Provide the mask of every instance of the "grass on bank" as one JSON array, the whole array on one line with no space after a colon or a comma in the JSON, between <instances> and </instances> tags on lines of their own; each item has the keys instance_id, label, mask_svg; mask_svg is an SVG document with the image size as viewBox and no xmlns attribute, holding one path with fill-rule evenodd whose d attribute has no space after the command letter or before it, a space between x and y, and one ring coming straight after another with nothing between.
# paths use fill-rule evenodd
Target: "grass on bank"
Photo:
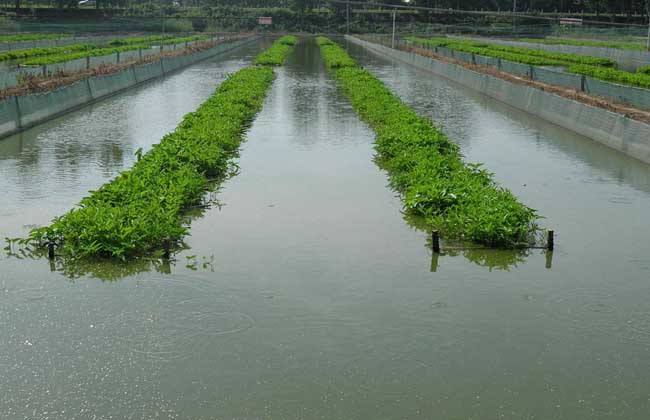
<instances>
[{"instance_id":1,"label":"grass on bank","mask_svg":"<svg viewBox=\"0 0 650 420\"><path fill-rule=\"evenodd\" d=\"M298 41L297 37L290 35L282 37L275 41L271 47L256 57L255 64L262 65L278 66L283 63Z\"/></svg>"},{"instance_id":2,"label":"grass on bank","mask_svg":"<svg viewBox=\"0 0 650 420\"><path fill-rule=\"evenodd\" d=\"M134 166L83 199L77 208L54 220L51 225L32 230L27 241L39 245L54 242L58 247L58 253L70 258L99 257L125 258L160 252L165 241L178 242L189 229L183 224L182 215L190 207L201 202L208 185L208 179L221 179L229 174L232 159L236 157L246 129L262 106L274 78L274 72L270 66L250 66L229 76L218 88L215 93L195 111L186 115L175 131L167 135L147 153L140 157Z\"/></svg>"},{"instance_id":3,"label":"grass on bank","mask_svg":"<svg viewBox=\"0 0 650 420\"><path fill-rule=\"evenodd\" d=\"M538 228L536 211L520 203L512 193L496 184L492 175L479 164L465 164L458 147L427 119L421 117L397 97L379 80L367 71L359 67L343 48L326 38L320 36L317 40L324 61L359 115L373 128L376 134L375 147L379 164L388 171L391 185L400 193L405 209L409 212L424 217L427 223L442 231L446 237L473 241L495 247L516 247L529 242Z\"/></svg>"},{"instance_id":4,"label":"grass on bank","mask_svg":"<svg viewBox=\"0 0 650 420\"><path fill-rule=\"evenodd\" d=\"M425 39L408 36L407 40L416 44L431 47L445 47L453 50L498 58L530 65L551 65L565 67L568 72L588 76L601 80L625 85L650 89L650 72L649 67L643 67L634 72L617 69L612 60L577 55L534 50L528 48L504 46L463 40L459 41L451 38L439 38Z\"/></svg>"}]
</instances>

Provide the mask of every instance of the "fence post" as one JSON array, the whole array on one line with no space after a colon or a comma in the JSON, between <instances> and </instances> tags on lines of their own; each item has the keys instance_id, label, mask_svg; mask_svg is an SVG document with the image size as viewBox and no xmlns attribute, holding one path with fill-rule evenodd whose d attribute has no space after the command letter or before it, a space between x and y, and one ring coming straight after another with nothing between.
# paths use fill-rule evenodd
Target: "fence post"
<instances>
[{"instance_id":1,"label":"fence post","mask_svg":"<svg viewBox=\"0 0 650 420\"><path fill-rule=\"evenodd\" d=\"M435 231L432 231L432 244L433 252L437 254L438 253L440 253L440 240L439 233L437 230L433 230Z\"/></svg>"},{"instance_id":2,"label":"fence post","mask_svg":"<svg viewBox=\"0 0 650 420\"><path fill-rule=\"evenodd\" d=\"M16 110L17 122L17 126L19 129L22 128L22 118L21 111L19 103L18 96L14 96Z\"/></svg>"},{"instance_id":3,"label":"fence post","mask_svg":"<svg viewBox=\"0 0 650 420\"><path fill-rule=\"evenodd\" d=\"M585 75L581 75L581 90L582 92L586 92L586 77Z\"/></svg>"},{"instance_id":4,"label":"fence post","mask_svg":"<svg viewBox=\"0 0 650 420\"><path fill-rule=\"evenodd\" d=\"M554 231L552 230L548 230L547 235L548 236L547 243L547 248L549 251L553 251L554 249Z\"/></svg>"}]
</instances>

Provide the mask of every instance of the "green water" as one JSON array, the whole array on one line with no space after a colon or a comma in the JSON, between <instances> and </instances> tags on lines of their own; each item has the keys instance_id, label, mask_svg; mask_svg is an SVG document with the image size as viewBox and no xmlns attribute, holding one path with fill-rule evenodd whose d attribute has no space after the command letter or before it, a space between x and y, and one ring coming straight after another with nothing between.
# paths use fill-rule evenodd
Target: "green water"
<instances>
[{"instance_id":1,"label":"green water","mask_svg":"<svg viewBox=\"0 0 650 420\"><path fill-rule=\"evenodd\" d=\"M543 223L559 232L553 258L539 249L524 255L493 251L454 251L433 259L427 245L428 234L403 217L399 200L388 187L386 176L372 161L372 132L360 122L325 70L313 41L300 44L278 75L265 106L248 133L239 162L241 169L215 196L221 204L194 216L187 246L170 265L147 260L131 265L100 264L72 267L3 255L0 269L0 419L645 419L650 409L650 379L645 371L650 359L650 229L646 219L650 205L650 167L427 74L352 47L351 53L419 111L436 119L461 146L469 161L483 161L497 179L546 217ZM0 235L17 236L72 207L89 189L96 188L133 163L135 149L150 147L210 94L225 73L245 65L260 48L254 45L78 111L0 143Z\"/></svg>"}]
</instances>

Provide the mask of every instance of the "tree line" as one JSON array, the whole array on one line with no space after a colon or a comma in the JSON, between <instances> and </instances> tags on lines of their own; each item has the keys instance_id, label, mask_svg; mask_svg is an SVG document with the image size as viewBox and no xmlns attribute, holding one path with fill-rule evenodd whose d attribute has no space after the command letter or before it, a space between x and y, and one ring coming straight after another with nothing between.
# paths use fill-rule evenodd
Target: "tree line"
<instances>
[{"instance_id":1,"label":"tree line","mask_svg":"<svg viewBox=\"0 0 650 420\"><path fill-rule=\"evenodd\" d=\"M521 13L576 13L629 15L650 15L650 0L355 0L359 2L407 5L412 5L430 8L483 11L510 11L515 10ZM280 8L305 13L315 10L332 9L339 10L345 6L340 3L323 0L91 0L97 8L123 8L133 6L165 7L196 8ZM60 8L74 8L79 7L79 0L14 0L16 9L41 5L47 5ZM361 7L355 4L355 8Z\"/></svg>"}]
</instances>

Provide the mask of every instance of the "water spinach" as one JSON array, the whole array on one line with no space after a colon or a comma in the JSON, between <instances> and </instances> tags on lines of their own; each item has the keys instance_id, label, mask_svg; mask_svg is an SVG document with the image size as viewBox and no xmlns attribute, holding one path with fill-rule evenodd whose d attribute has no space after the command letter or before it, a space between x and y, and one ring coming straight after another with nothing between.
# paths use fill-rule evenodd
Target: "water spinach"
<instances>
[{"instance_id":1,"label":"water spinach","mask_svg":"<svg viewBox=\"0 0 650 420\"><path fill-rule=\"evenodd\" d=\"M379 164L388 171L391 184L401 195L405 210L425 218L428 225L436 227L447 237L473 241L495 247L518 247L528 243L538 229L536 211L520 203L512 193L496 184L492 175L479 164L464 163L458 147L427 119L420 116L397 97L379 80L369 72L359 67L343 48L326 38L318 36L317 40L325 63L359 115L373 128L376 134L375 147Z\"/></svg>"},{"instance_id":2,"label":"water spinach","mask_svg":"<svg viewBox=\"0 0 650 420\"><path fill-rule=\"evenodd\" d=\"M181 218L186 208L201 202L211 179L224 177L228 174L232 159L236 157L246 129L260 110L274 78L274 71L269 66L250 66L230 75L217 89L215 93L195 111L186 115L175 131L167 135L147 153L141 156L133 167L81 200L79 206L53 221L51 225L32 230L27 242L36 245L57 244L57 252L65 257L78 258L94 256L126 259L134 256L159 253L165 244L180 240L188 231Z\"/></svg>"},{"instance_id":3,"label":"water spinach","mask_svg":"<svg viewBox=\"0 0 650 420\"><path fill-rule=\"evenodd\" d=\"M294 47L298 40L295 36L288 35L280 38L267 50L258 56L255 60L255 64L262 65L278 66L282 64Z\"/></svg>"},{"instance_id":4,"label":"water spinach","mask_svg":"<svg viewBox=\"0 0 650 420\"><path fill-rule=\"evenodd\" d=\"M152 40L142 43L125 43L114 46L89 48L78 51L67 51L63 50L62 52L54 51L46 54L42 54L28 59L21 62L22 65L29 66L46 65L69 61L82 58L108 55L120 52L124 52L150 48L154 45L183 44L181 43L190 42L208 39L208 37L202 36L193 36L191 37L167 38L163 40Z\"/></svg>"},{"instance_id":5,"label":"water spinach","mask_svg":"<svg viewBox=\"0 0 650 420\"><path fill-rule=\"evenodd\" d=\"M646 68L642 67L635 72L624 71L616 68L616 63L609 59L585 56L576 54L558 53L537 50L529 48L504 46L476 41L465 40L453 38L436 38L426 39L414 37L406 37L407 41L419 45L430 47L444 47L458 51L497 58L529 65L550 66L559 66L566 67L567 72L583 75L610 82L650 89L650 71Z\"/></svg>"}]
</instances>

